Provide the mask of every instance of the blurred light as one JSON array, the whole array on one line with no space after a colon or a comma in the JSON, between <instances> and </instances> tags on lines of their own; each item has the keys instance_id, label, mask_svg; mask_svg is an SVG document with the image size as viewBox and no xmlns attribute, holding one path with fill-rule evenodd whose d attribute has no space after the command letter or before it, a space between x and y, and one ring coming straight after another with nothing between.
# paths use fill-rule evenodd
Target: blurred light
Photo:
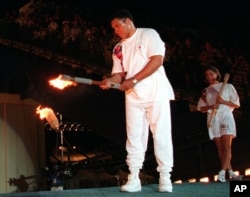
<instances>
[{"instance_id":1,"label":"blurred light","mask_svg":"<svg viewBox=\"0 0 250 197\"><path fill-rule=\"evenodd\" d=\"M196 182L196 179L195 178L190 178L192 179L188 179L189 184L190 183L192 183Z\"/></svg>"},{"instance_id":2,"label":"blurred light","mask_svg":"<svg viewBox=\"0 0 250 197\"><path fill-rule=\"evenodd\" d=\"M240 175L240 172L238 171L234 171L234 174L238 176Z\"/></svg>"},{"instance_id":3,"label":"blurred light","mask_svg":"<svg viewBox=\"0 0 250 197\"><path fill-rule=\"evenodd\" d=\"M248 169L245 169L245 176L249 176L250 174L250 168L246 168Z\"/></svg>"},{"instance_id":4,"label":"blurred light","mask_svg":"<svg viewBox=\"0 0 250 197\"><path fill-rule=\"evenodd\" d=\"M182 180L178 180L173 183L180 184L182 183Z\"/></svg>"},{"instance_id":5,"label":"blurred light","mask_svg":"<svg viewBox=\"0 0 250 197\"><path fill-rule=\"evenodd\" d=\"M203 177L202 179L201 177L199 181L201 182L205 182L203 183L208 182L209 182L209 178L207 177Z\"/></svg>"},{"instance_id":6,"label":"blurred light","mask_svg":"<svg viewBox=\"0 0 250 197\"><path fill-rule=\"evenodd\" d=\"M218 175L215 175L214 177L214 181L217 182L218 180Z\"/></svg>"},{"instance_id":7,"label":"blurred light","mask_svg":"<svg viewBox=\"0 0 250 197\"><path fill-rule=\"evenodd\" d=\"M67 148L63 146L59 146L58 149L60 150L67 151Z\"/></svg>"}]
</instances>

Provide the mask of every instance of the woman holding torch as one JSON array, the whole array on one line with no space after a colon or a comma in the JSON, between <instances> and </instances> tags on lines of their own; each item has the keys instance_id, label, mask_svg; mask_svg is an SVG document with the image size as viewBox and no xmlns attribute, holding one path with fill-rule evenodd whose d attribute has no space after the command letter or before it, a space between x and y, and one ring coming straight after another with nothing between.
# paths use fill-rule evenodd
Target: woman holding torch
<instances>
[{"instance_id":1,"label":"woman holding torch","mask_svg":"<svg viewBox=\"0 0 250 197\"><path fill-rule=\"evenodd\" d=\"M197 106L197 110L207 114L208 127L208 131L210 139L214 141L216 145L219 157L221 164L221 169L219 172L217 180L221 182L226 182L226 177L225 173L228 172L229 178L237 180L238 176L234 174L231 164L231 149L232 139L236 137L236 126L233 114L233 109L240 107L239 97L237 92L233 85L227 82L228 79L224 80L224 83L220 82L221 78L221 75L219 71L216 67L210 66L212 67L207 67L204 71L205 76L205 80L209 85L203 90Z\"/></svg>"}]
</instances>

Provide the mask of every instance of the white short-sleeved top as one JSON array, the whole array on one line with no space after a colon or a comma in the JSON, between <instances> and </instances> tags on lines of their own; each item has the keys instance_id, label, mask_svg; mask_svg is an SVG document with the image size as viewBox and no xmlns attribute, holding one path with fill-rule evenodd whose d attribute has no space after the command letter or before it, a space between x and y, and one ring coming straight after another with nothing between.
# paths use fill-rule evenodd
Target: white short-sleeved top
<instances>
[{"instance_id":1,"label":"white short-sleeved top","mask_svg":"<svg viewBox=\"0 0 250 197\"><path fill-rule=\"evenodd\" d=\"M200 110L200 108L203 106L210 106L216 103L216 99L220 91L221 87L223 83L217 83L219 84L210 85L209 87L205 88L198 102L197 106L197 110L201 111ZM238 94L236 90L233 85L228 83L229 84L226 84L224 89L223 90L222 95L221 95L224 100L233 102L235 104L239 106L240 106L240 102ZM231 107L227 105L220 105L218 109L217 108L217 112L224 111L231 111L231 113L234 109L234 107Z\"/></svg>"},{"instance_id":2,"label":"white short-sleeved top","mask_svg":"<svg viewBox=\"0 0 250 197\"><path fill-rule=\"evenodd\" d=\"M148 28L137 28L137 29L133 36L118 43L114 48L119 45L123 46L122 47L122 60L113 54L113 63L112 74L122 72L122 64L125 72L127 73L125 78L128 79L133 77L139 72L143 69L150 59L150 57L156 55L160 55L164 57L165 53L165 43L161 39L158 33L154 29ZM126 91L126 102L139 103L152 102L158 100L165 99L172 100L175 98L173 89L166 75L163 65L161 65L155 72L146 78L138 82L133 89Z\"/></svg>"}]
</instances>

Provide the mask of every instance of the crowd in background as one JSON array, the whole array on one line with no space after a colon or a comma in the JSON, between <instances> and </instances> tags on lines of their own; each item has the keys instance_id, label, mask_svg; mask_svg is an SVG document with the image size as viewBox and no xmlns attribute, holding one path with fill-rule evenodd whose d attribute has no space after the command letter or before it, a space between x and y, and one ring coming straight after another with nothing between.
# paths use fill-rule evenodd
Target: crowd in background
<instances>
[{"instance_id":1,"label":"crowd in background","mask_svg":"<svg viewBox=\"0 0 250 197\"><path fill-rule=\"evenodd\" d=\"M57 3L54 1L39 0L35 1L31 1L19 9L4 13L0 22L0 36L6 38L26 43L46 49L52 52L59 53L77 58L84 62L88 61L102 67L111 68L112 61L111 56L113 47L118 41L118 39L109 27L110 25L101 13L82 7L73 7L65 3ZM151 25L156 28L165 42L166 46L165 67L174 88L182 88L191 91L200 91L204 86L202 73L204 67L210 65L218 66L222 73L229 72L233 74L237 72L241 73L241 79L247 95L250 75L249 66L249 52L250 43L246 32L235 29L214 28L199 24L195 27L173 26L165 23L163 18L156 18L160 25Z\"/></svg>"}]
</instances>

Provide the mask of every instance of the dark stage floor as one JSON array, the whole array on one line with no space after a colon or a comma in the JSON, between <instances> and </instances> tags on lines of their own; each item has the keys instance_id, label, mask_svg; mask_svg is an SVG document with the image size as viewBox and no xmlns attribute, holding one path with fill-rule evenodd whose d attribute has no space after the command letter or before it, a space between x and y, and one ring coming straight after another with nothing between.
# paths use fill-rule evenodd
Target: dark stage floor
<instances>
[{"instance_id":1,"label":"dark stage floor","mask_svg":"<svg viewBox=\"0 0 250 197\"><path fill-rule=\"evenodd\" d=\"M120 197L118 196L129 197L133 196L136 197L166 196L173 197L202 197L200 196L209 197L229 197L230 193L229 183L183 183L181 184L173 184L173 193L159 193L157 190L159 186L155 184L149 185L144 185L141 192L133 193L128 193L120 192L119 188L117 187L100 188L86 189L67 190L61 191L52 191L28 192L20 193L4 194L0 195L0 197L33 197L37 196L46 197L54 197L58 196L63 197L82 197L86 196L101 197Z\"/></svg>"}]
</instances>

